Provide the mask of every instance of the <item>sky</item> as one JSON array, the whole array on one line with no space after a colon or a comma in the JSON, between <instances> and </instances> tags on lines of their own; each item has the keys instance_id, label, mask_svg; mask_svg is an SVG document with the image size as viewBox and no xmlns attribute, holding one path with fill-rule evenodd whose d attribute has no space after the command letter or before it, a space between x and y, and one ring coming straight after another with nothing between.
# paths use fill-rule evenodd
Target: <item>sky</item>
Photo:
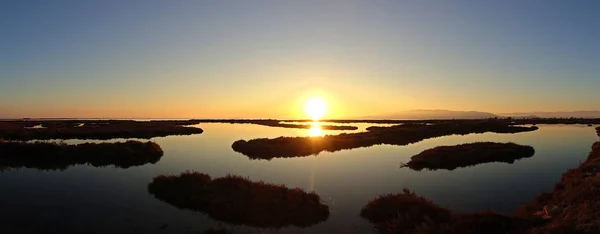
<instances>
[{"instance_id":1,"label":"sky","mask_svg":"<svg viewBox=\"0 0 600 234\"><path fill-rule=\"evenodd\" d=\"M353 118L417 109L473 110L499 113L537 111L598 110L600 91L600 1L519 0L515 1L457 0L450 1L306 0L298 1L264 0L166 1L142 0L119 1L57 0L50 1L4 0L0 5L0 118L42 117L111 118L305 118L303 104L316 96L329 104L326 118Z\"/></svg>"}]
</instances>

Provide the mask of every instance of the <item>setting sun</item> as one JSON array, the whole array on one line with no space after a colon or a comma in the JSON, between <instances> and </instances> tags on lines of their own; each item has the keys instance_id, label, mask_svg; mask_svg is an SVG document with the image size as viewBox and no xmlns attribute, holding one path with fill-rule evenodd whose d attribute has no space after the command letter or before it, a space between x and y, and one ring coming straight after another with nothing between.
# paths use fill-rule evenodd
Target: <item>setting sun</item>
<instances>
[{"instance_id":1,"label":"setting sun","mask_svg":"<svg viewBox=\"0 0 600 234\"><path fill-rule=\"evenodd\" d=\"M318 98L313 98L307 102L305 106L305 112L315 121L316 121L320 119L324 116L327 111L327 104L322 99Z\"/></svg>"}]
</instances>

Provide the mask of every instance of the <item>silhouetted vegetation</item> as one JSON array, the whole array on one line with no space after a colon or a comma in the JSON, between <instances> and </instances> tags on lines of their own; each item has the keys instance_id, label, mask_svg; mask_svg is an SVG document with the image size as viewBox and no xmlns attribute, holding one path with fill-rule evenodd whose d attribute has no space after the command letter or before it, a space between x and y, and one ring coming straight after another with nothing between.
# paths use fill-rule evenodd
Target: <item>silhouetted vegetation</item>
<instances>
[{"instance_id":1,"label":"silhouetted vegetation","mask_svg":"<svg viewBox=\"0 0 600 234\"><path fill-rule=\"evenodd\" d=\"M315 125L311 124L299 124L283 123L279 120L269 119L212 119L208 120L196 120L205 123L219 123L242 124L252 124L273 127L289 128L304 129L310 129ZM323 130L356 130L359 128L355 126L328 125L318 125Z\"/></svg>"},{"instance_id":2,"label":"silhouetted vegetation","mask_svg":"<svg viewBox=\"0 0 600 234\"><path fill-rule=\"evenodd\" d=\"M512 164L517 159L532 157L535 153L534 147L509 143L477 142L479 143L473 143L450 146L440 146L426 150L412 157L410 161L402 166L408 167L414 170L420 170L424 169L435 170L442 169L453 170L459 167L466 167L484 163L497 162L503 162Z\"/></svg>"},{"instance_id":3,"label":"silhouetted vegetation","mask_svg":"<svg viewBox=\"0 0 600 234\"><path fill-rule=\"evenodd\" d=\"M159 145L153 142L146 142L132 141L113 143L88 143L72 145L57 143L37 142L33 143L4 141L0 140L0 168L35 168L45 170L64 170L70 166L77 165L87 164L98 167L112 165L116 167L125 168L158 162L163 155L163 152Z\"/></svg>"},{"instance_id":4,"label":"silhouetted vegetation","mask_svg":"<svg viewBox=\"0 0 600 234\"><path fill-rule=\"evenodd\" d=\"M586 160L578 167L567 171L556 185L551 193L544 193L537 197L529 204L522 207L515 212L516 217L528 218L536 220L545 220L546 224L542 227L537 228L537 233L600 233L600 191L600 142L595 142L592 147L592 151Z\"/></svg>"},{"instance_id":5,"label":"silhouetted vegetation","mask_svg":"<svg viewBox=\"0 0 600 234\"><path fill-rule=\"evenodd\" d=\"M312 155L323 151L327 151L331 152L340 150L371 146L380 144L401 145L405 145L421 141L425 139L457 134L461 135L475 133L493 132L498 133L513 133L538 130L537 126L529 127L511 126L503 123L495 122L481 122L459 123L421 124L406 124L387 127L368 127L369 132L349 133L344 133L337 135L329 135L321 137L281 137L272 139L264 138L249 140L250 141L241 140L234 142L232 146L234 150L254 159L270 159L276 157L296 157Z\"/></svg>"},{"instance_id":6,"label":"silhouetted vegetation","mask_svg":"<svg viewBox=\"0 0 600 234\"><path fill-rule=\"evenodd\" d=\"M426 221L426 219L430 219L435 222L445 222L449 220L451 215L450 211L434 204L430 201L417 196L406 188L403 193L383 195L371 200L366 206L362 208L360 215L374 224L383 225L394 219L402 219L402 222L398 222L399 226L394 228L407 230L414 229L417 225Z\"/></svg>"},{"instance_id":7,"label":"silhouetted vegetation","mask_svg":"<svg viewBox=\"0 0 600 234\"><path fill-rule=\"evenodd\" d=\"M224 228L209 228L202 232L199 233L202 234L230 234L233 233Z\"/></svg>"},{"instance_id":8,"label":"silhouetted vegetation","mask_svg":"<svg viewBox=\"0 0 600 234\"><path fill-rule=\"evenodd\" d=\"M9 140L21 140L25 141L30 140L69 139L98 139L129 138L138 138L149 139L153 137L157 137L173 135L183 135L199 134L204 131L199 128L183 126L198 124L200 121L187 120L189 121L142 121L120 120L42 120L38 121L0 121L0 137ZM40 126L43 128L31 128L35 126Z\"/></svg>"},{"instance_id":9,"label":"silhouetted vegetation","mask_svg":"<svg viewBox=\"0 0 600 234\"><path fill-rule=\"evenodd\" d=\"M507 124L516 125L548 124L578 124L587 125L591 124L595 125L600 124L600 118L493 118L489 119L447 119L415 120L403 120L381 119L376 119L372 120L366 119L350 120L346 119L344 120L328 119L320 120L320 122L329 123L342 123L346 124L351 123L360 123L383 124L393 124L416 123L428 123L433 124L454 122L452 123L469 123L485 121L493 121ZM286 120L292 122L310 122L313 120Z\"/></svg>"},{"instance_id":10,"label":"silhouetted vegetation","mask_svg":"<svg viewBox=\"0 0 600 234\"><path fill-rule=\"evenodd\" d=\"M600 136L600 127L597 127L596 130L598 136Z\"/></svg>"},{"instance_id":11,"label":"silhouetted vegetation","mask_svg":"<svg viewBox=\"0 0 600 234\"><path fill-rule=\"evenodd\" d=\"M374 223L379 231L383 233L529 233L537 234L548 233L600 233L600 169L600 142L595 142L592 147L592 151L585 162L581 163L579 167L568 170L550 193L543 193L537 197L530 203L521 207L511 215L507 216L487 211L467 214L455 213L434 204L430 201L416 195L405 189L404 193L393 195L386 195L378 197L368 203L361 211L361 216Z\"/></svg>"},{"instance_id":12,"label":"silhouetted vegetation","mask_svg":"<svg viewBox=\"0 0 600 234\"><path fill-rule=\"evenodd\" d=\"M269 228L278 228L292 225L300 227L307 227L326 220L329 215L329 209L327 205L322 204L319 196L313 192L309 193L298 188L290 189L282 185L267 184L261 181L254 182L242 177L233 175L213 179L205 174L194 172L186 172L176 176L157 176L148 186L148 191L159 199L180 208L203 212L208 214L211 218L233 224Z\"/></svg>"},{"instance_id":13,"label":"silhouetted vegetation","mask_svg":"<svg viewBox=\"0 0 600 234\"><path fill-rule=\"evenodd\" d=\"M376 225L376 229L381 233L479 233L519 233L529 227L532 227L530 223L524 219L515 218L498 214L491 212L482 212L466 214L454 213L447 209L439 206L424 198L416 195L405 188L403 193L395 194L383 195L373 199L366 206L362 208L360 215L372 223Z\"/></svg>"}]
</instances>

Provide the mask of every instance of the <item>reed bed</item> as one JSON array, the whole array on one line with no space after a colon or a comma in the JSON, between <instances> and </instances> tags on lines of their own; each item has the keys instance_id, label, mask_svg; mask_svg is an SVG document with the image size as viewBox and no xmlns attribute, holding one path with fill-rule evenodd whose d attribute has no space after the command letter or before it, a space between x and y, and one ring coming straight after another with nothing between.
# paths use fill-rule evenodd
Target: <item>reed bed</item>
<instances>
[{"instance_id":1,"label":"reed bed","mask_svg":"<svg viewBox=\"0 0 600 234\"><path fill-rule=\"evenodd\" d=\"M261 181L255 182L237 175L229 175L219 178L212 178L208 175L196 172L185 172L179 175L157 176L148 186L148 191L158 199L182 209L187 209L202 212L214 219L232 224L266 228L279 228L287 226L307 227L326 220L329 215L329 209L327 205L322 204L319 196L313 192L307 192L298 188L290 189L283 185L268 184Z\"/></svg>"},{"instance_id":2,"label":"reed bed","mask_svg":"<svg viewBox=\"0 0 600 234\"><path fill-rule=\"evenodd\" d=\"M467 167L485 163L500 162L512 164L515 160L532 157L535 153L534 147L521 145L513 143L476 142L478 143L472 143L449 146L440 146L426 150L412 157L410 161L401 166L406 167L419 171L424 169L433 170L445 169L448 170L453 170L460 167Z\"/></svg>"},{"instance_id":3,"label":"reed bed","mask_svg":"<svg viewBox=\"0 0 600 234\"><path fill-rule=\"evenodd\" d=\"M29 143L25 142L4 141L0 139L0 167L5 169L16 168L35 168L43 170L64 170L71 166L78 165L89 165L97 167L110 166L125 168L158 162L163 155L163 152L159 145L153 142L146 142L132 141L112 143L87 143L75 145L70 145L62 143L38 142Z\"/></svg>"}]
</instances>

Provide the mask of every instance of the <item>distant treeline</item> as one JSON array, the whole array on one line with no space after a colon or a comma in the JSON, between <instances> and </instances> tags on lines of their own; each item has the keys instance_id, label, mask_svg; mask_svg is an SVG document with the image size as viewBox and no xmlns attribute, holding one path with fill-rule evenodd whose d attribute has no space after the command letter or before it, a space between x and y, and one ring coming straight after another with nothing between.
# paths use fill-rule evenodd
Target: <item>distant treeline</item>
<instances>
[{"instance_id":1,"label":"distant treeline","mask_svg":"<svg viewBox=\"0 0 600 234\"><path fill-rule=\"evenodd\" d=\"M99 139L101 140L119 138L136 138L149 139L155 137L159 137L173 135L184 135L199 134L203 132L202 128L188 127L184 125L194 125L199 123L199 121L190 120L184 121L144 121L122 120L43 120L41 121L0 121L0 137L9 140L39 140L62 139Z\"/></svg>"},{"instance_id":2,"label":"distant treeline","mask_svg":"<svg viewBox=\"0 0 600 234\"><path fill-rule=\"evenodd\" d=\"M323 151L327 151L331 152L340 150L371 146L380 144L401 145L406 145L430 138L456 134L461 135L475 133L495 132L496 133L513 133L531 131L537 130L537 127L530 127L512 126L502 122L492 121L480 121L472 122L450 122L434 124L406 124L388 127L369 127L367 132L349 133L344 133L337 135L329 135L321 137L282 137L270 139L266 138L255 139L247 141L241 140L234 142L232 146L234 150L254 159L270 159L276 157L296 157L312 155Z\"/></svg>"},{"instance_id":3,"label":"distant treeline","mask_svg":"<svg viewBox=\"0 0 600 234\"><path fill-rule=\"evenodd\" d=\"M109 166L124 168L158 162L163 155L163 152L159 145L153 142L146 142L132 141L112 143L86 143L75 145L71 145L58 143L38 142L29 143L25 142L13 142L0 140L0 168L34 168L44 170L63 170L75 165L91 165L96 167Z\"/></svg>"},{"instance_id":4,"label":"distant treeline","mask_svg":"<svg viewBox=\"0 0 600 234\"><path fill-rule=\"evenodd\" d=\"M440 146L426 150L412 157L410 161L402 166L407 167L419 171L424 169L435 170L441 169L452 170L461 167L471 166L484 163L497 162L514 163L515 160L531 157L535 154L534 148L530 146L525 146L512 143L476 142L472 143L449 146Z\"/></svg>"},{"instance_id":5,"label":"distant treeline","mask_svg":"<svg viewBox=\"0 0 600 234\"><path fill-rule=\"evenodd\" d=\"M261 181L255 182L243 177L232 175L219 178L212 178L208 175L196 172L186 172L179 175L159 176L154 178L148 186L148 191L158 199L180 208L203 212L212 218L232 224L266 228L279 228L291 225L301 227L307 227L326 220L329 215L329 209L327 205L322 204L319 195L313 192L306 192L300 188L290 189L283 185L268 184Z\"/></svg>"}]
</instances>

